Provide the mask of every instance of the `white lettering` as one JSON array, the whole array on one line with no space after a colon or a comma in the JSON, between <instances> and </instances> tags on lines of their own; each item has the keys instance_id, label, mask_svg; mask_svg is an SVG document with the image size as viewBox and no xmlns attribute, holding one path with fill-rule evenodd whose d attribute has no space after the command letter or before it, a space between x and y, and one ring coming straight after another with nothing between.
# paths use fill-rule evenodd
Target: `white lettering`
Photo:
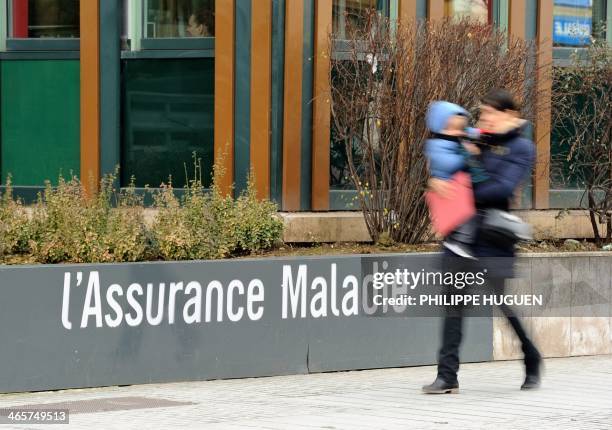
<instances>
[{"instance_id":1,"label":"white lettering","mask_svg":"<svg viewBox=\"0 0 612 430\"><path fill-rule=\"evenodd\" d=\"M201 322L201 308L202 292L202 288L200 283L196 281L192 281L187 284L184 291L186 295L190 294L192 290L195 290L195 296L189 299L185 304L183 311L183 317L186 324L199 323ZM191 313L189 311L190 307L193 309Z\"/></svg>"},{"instance_id":2,"label":"white lettering","mask_svg":"<svg viewBox=\"0 0 612 430\"><path fill-rule=\"evenodd\" d=\"M261 319L263 315L264 311L264 306L260 305L256 311L253 306L253 304L259 302L263 302L264 298L264 286L261 280L256 278L251 281L248 286L247 303L247 313L250 319L255 321ZM253 291L257 288L257 292Z\"/></svg>"},{"instance_id":3,"label":"white lettering","mask_svg":"<svg viewBox=\"0 0 612 430\"><path fill-rule=\"evenodd\" d=\"M107 289L106 294L106 300L109 305L115 312L116 317L112 319L111 314L105 314L105 320L106 324L110 327L116 327L120 325L122 321L123 317L123 312L121 307L118 303L113 296L115 293L119 296L123 296L123 291L120 285L114 284Z\"/></svg>"},{"instance_id":4,"label":"white lettering","mask_svg":"<svg viewBox=\"0 0 612 430\"><path fill-rule=\"evenodd\" d=\"M87 289L81 324L81 328L86 328L90 316L96 316L96 327L102 327L102 311L100 293L100 283L98 271L92 271L90 274Z\"/></svg>"},{"instance_id":5,"label":"white lettering","mask_svg":"<svg viewBox=\"0 0 612 430\"><path fill-rule=\"evenodd\" d=\"M348 275L344 280L342 286L344 290L350 286L351 290L344 295L342 302L342 311L345 316L358 315L358 281L356 277L352 275ZM349 302L352 304L349 307Z\"/></svg>"},{"instance_id":6,"label":"white lettering","mask_svg":"<svg viewBox=\"0 0 612 430\"><path fill-rule=\"evenodd\" d=\"M160 283L158 290L158 303L157 314L154 318L152 314L153 300L153 295L154 295L152 283L148 283L147 286L146 309L146 314L148 323L153 326L158 325L162 322L164 313L165 285L164 283Z\"/></svg>"},{"instance_id":7,"label":"white lettering","mask_svg":"<svg viewBox=\"0 0 612 430\"><path fill-rule=\"evenodd\" d=\"M141 304L137 301L134 295L136 293L141 296L144 294L143 289L141 285L137 283L134 283L129 286L126 294L128 303L134 311L136 316L132 316L131 312L125 315L125 319L128 325L132 326L136 326L140 325L143 319L143 312Z\"/></svg>"},{"instance_id":8,"label":"white lettering","mask_svg":"<svg viewBox=\"0 0 612 430\"><path fill-rule=\"evenodd\" d=\"M177 292L183 290L183 282L176 283L172 282L170 285L169 299L168 308L168 320L169 324L173 324L175 319L175 304L176 300L175 300Z\"/></svg>"},{"instance_id":9,"label":"white lettering","mask_svg":"<svg viewBox=\"0 0 612 430\"><path fill-rule=\"evenodd\" d=\"M321 287L320 291L315 294L312 299L310 309L311 314L313 318L326 317L327 315L327 283L324 277L317 277L312 281L311 289L316 290L319 285ZM319 306L316 304L319 303Z\"/></svg>"},{"instance_id":10,"label":"white lettering","mask_svg":"<svg viewBox=\"0 0 612 430\"><path fill-rule=\"evenodd\" d=\"M331 266L331 296L330 300L331 304L331 311L334 316L339 316L340 312L337 305L337 264L333 263Z\"/></svg>"},{"instance_id":11,"label":"white lettering","mask_svg":"<svg viewBox=\"0 0 612 430\"><path fill-rule=\"evenodd\" d=\"M222 321L223 299L223 287L220 281L214 280L209 283L207 287L206 296L206 301L205 322L211 322L212 304L212 292L217 290L217 321Z\"/></svg>"},{"instance_id":12,"label":"white lettering","mask_svg":"<svg viewBox=\"0 0 612 430\"><path fill-rule=\"evenodd\" d=\"M69 319L69 313L70 287L71 275L68 271L64 275L63 297L62 300L62 311L61 316L62 324L65 328L69 330L73 327Z\"/></svg>"},{"instance_id":13,"label":"white lettering","mask_svg":"<svg viewBox=\"0 0 612 430\"><path fill-rule=\"evenodd\" d=\"M233 312L233 290L238 289L238 294L243 296L244 292L244 287L243 283L239 280L234 280L229 283L227 294L227 311L229 320L234 322L238 321L242 318L244 311L243 307L239 306L237 312Z\"/></svg>"},{"instance_id":14,"label":"white lettering","mask_svg":"<svg viewBox=\"0 0 612 430\"><path fill-rule=\"evenodd\" d=\"M307 265L300 265L298 269L297 280L294 287L291 265L283 265L283 272L282 295L282 318L285 319L288 317L288 301L290 296L292 312L292 317L295 318L297 314L297 309L301 302L301 312L300 316L303 318L306 317L306 289Z\"/></svg>"}]
</instances>

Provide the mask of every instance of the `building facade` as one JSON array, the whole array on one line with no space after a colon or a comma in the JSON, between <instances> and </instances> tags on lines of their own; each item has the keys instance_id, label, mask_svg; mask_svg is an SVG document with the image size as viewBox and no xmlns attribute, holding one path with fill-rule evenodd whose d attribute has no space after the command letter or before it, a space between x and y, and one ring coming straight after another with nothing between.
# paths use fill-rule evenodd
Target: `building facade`
<instances>
[{"instance_id":1,"label":"building facade","mask_svg":"<svg viewBox=\"0 0 612 430\"><path fill-rule=\"evenodd\" d=\"M17 194L31 200L48 179L54 181L59 173L79 175L86 185L120 166L119 182L122 187L134 180L137 187L157 187L171 177L175 188L185 184L185 166L191 166L193 152L201 159L207 185L216 159L223 172L222 188L239 192L246 187L249 170L253 172L259 195L276 201L285 211L324 211L350 208L351 187L335 183L329 172L335 159L330 137L329 70L328 34L331 29L341 35L348 15L356 15L365 8L374 7L393 20L438 19L447 16L466 16L504 28L513 35L534 40L544 48L552 42L555 49L542 49L538 61L551 67L540 69L537 85L550 91L552 63L562 66L573 50L587 46L590 36L610 38L594 24L611 20L611 0L93 0L0 0L0 174L3 186L9 173ZM578 191L556 185L550 176L551 138L550 111L543 111L534 125L538 160L532 181L523 194L522 207L541 209L575 206Z\"/></svg>"}]
</instances>

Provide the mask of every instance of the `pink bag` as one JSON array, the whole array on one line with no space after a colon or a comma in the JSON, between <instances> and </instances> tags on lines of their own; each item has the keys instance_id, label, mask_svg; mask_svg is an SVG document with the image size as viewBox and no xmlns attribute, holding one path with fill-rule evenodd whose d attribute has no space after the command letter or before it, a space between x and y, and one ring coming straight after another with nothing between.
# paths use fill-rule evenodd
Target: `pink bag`
<instances>
[{"instance_id":1,"label":"pink bag","mask_svg":"<svg viewBox=\"0 0 612 430\"><path fill-rule=\"evenodd\" d=\"M466 172L460 171L454 175L450 180L451 188L450 197L445 198L431 191L426 191L425 196L434 230L438 234L442 236L446 236L456 228L468 220L476 214L475 204L470 175Z\"/></svg>"}]
</instances>

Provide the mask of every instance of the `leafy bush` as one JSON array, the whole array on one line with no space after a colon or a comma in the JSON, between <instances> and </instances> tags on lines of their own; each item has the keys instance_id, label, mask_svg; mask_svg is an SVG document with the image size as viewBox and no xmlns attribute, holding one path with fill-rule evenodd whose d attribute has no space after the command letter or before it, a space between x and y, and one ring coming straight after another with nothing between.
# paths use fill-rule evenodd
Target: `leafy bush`
<instances>
[{"instance_id":1,"label":"leafy bush","mask_svg":"<svg viewBox=\"0 0 612 430\"><path fill-rule=\"evenodd\" d=\"M222 177L222 172L216 171L212 181L211 189L207 192L203 186L201 178L202 170L199 160L194 160L195 175L193 179L189 179L185 194L180 200L176 197L171 183L163 185L160 191L154 195L155 205L159 210L153 230L156 244L161 257L168 260L224 258L235 254L254 252L270 247L280 239L283 227L282 222L276 215L276 206L271 202L258 200L251 180L245 193L235 200L230 196L223 194L218 185Z\"/></svg>"},{"instance_id":2,"label":"leafy bush","mask_svg":"<svg viewBox=\"0 0 612 430\"><path fill-rule=\"evenodd\" d=\"M20 201L13 198L11 176L9 175L6 182L6 191L0 194L0 259L7 255L27 253L29 250L29 243L31 230L27 212Z\"/></svg>"},{"instance_id":3,"label":"leafy bush","mask_svg":"<svg viewBox=\"0 0 612 430\"><path fill-rule=\"evenodd\" d=\"M89 198L77 176L67 181L60 175L57 187L53 187L47 180L44 193L40 194L33 212L31 249L36 261L43 263L75 262L73 263L135 261L143 259L147 250L147 238L141 201L136 196L133 184L117 195L112 187L117 174L105 176L102 180L100 190L94 197ZM113 210L113 197L118 208Z\"/></svg>"},{"instance_id":4,"label":"leafy bush","mask_svg":"<svg viewBox=\"0 0 612 430\"><path fill-rule=\"evenodd\" d=\"M144 217L143 196L136 193L133 178L131 184L119 192L116 204L116 210L111 210L108 214L104 239L105 246L109 253L112 257L112 261L139 261L147 259L155 255L151 247L152 240L151 233L146 227Z\"/></svg>"},{"instance_id":5,"label":"leafy bush","mask_svg":"<svg viewBox=\"0 0 612 430\"><path fill-rule=\"evenodd\" d=\"M233 202L231 197L223 197L214 178L210 193L206 193L201 178L201 164L194 156L194 178L188 180L184 195L180 199L176 197L171 178L168 184L162 184L161 190L154 194L155 205L159 210L153 230L153 234L161 257L168 260L201 259L223 258L230 254L234 247L233 230L226 225L233 217Z\"/></svg>"},{"instance_id":6,"label":"leafy bush","mask_svg":"<svg viewBox=\"0 0 612 430\"><path fill-rule=\"evenodd\" d=\"M252 175L248 183L246 191L237 199L235 214L237 214L234 228L236 235L236 240L239 250L247 252L254 252L269 248L279 241L283 231L283 223L276 215L277 208L275 204L266 200L258 200Z\"/></svg>"},{"instance_id":7,"label":"leafy bush","mask_svg":"<svg viewBox=\"0 0 612 430\"><path fill-rule=\"evenodd\" d=\"M137 261L156 259L172 260L215 259L259 251L273 246L282 236L283 223L276 215L276 206L271 202L258 200L251 180L246 191L236 199L224 194L217 185L224 172L218 172L213 179L211 189L207 190L203 187L201 161L194 156L194 177L190 179L182 197L177 196L171 180L153 193L154 208L159 210L150 228L146 224L144 214L144 196L136 192L134 178L129 186L118 192L113 188L118 172L104 177L96 196L88 196L81 182L74 176L67 180L61 175L55 188L48 180L29 216L25 207L13 197L9 177L6 190L0 201L0 257L21 253L30 255L34 261L42 263L58 263L65 262L80 263Z\"/></svg>"}]
</instances>

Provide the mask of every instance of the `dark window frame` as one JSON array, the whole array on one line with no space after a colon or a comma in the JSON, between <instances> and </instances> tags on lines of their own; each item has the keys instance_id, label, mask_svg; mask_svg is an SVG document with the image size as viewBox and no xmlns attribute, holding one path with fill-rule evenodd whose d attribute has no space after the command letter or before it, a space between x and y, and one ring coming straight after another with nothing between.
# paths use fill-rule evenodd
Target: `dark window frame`
<instances>
[{"instance_id":1,"label":"dark window frame","mask_svg":"<svg viewBox=\"0 0 612 430\"><path fill-rule=\"evenodd\" d=\"M6 11L6 24L5 28L6 34L3 35L6 44L4 53L19 52L33 52L35 57L37 53L49 51L52 52L58 52L59 56L63 58L61 52L66 53L73 51L80 51L80 38L28 38L12 37L9 33L9 23L12 17L9 3L13 0L0 0L4 2L4 6ZM67 55L73 59L73 55Z\"/></svg>"},{"instance_id":2,"label":"dark window frame","mask_svg":"<svg viewBox=\"0 0 612 430\"><path fill-rule=\"evenodd\" d=\"M205 58L214 57L215 37L199 37L195 38L183 37L166 37L154 38L145 36L145 19L147 11L145 1L141 0L139 7L125 9L123 13L128 13L129 9L134 13L139 13L135 21L139 27L134 33L140 38L137 49L131 49L131 43L128 34L127 44L127 48L122 50L122 58L163 58L163 52L167 52L168 58L186 57L191 58L200 57ZM155 53L150 54L151 50Z\"/></svg>"}]
</instances>

